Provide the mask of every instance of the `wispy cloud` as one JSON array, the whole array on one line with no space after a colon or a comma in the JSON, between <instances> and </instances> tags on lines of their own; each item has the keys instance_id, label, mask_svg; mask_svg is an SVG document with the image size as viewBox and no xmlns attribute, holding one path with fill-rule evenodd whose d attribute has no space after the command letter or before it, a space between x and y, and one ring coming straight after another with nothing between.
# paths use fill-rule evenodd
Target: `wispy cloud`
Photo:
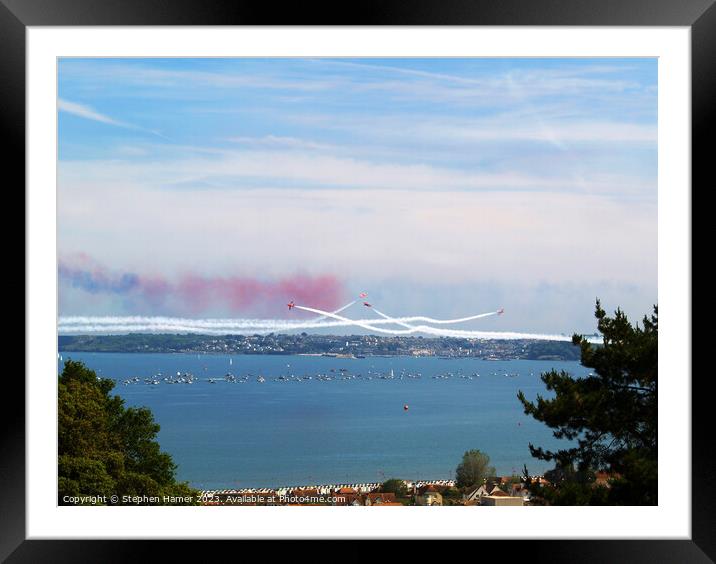
<instances>
[{"instance_id":1,"label":"wispy cloud","mask_svg":"<svg viewBox=\"0 0 716 564\"><path fill-rule=\"evenodd\" d=\"M137 162L125 159L62 162L60 168L61 185L89 182L106 186L122 183L149 188L170 188L179 185L200 190L207 186L235 190L275 187L314 189L331 189L342 187L360 190L374 189L447 192L458 191L486 191L575 192L628 195L647 190L650 185L642 179L625 176L600 174L582 176L578 186L573 176L558 174L532 174L516 171L502 171L496 172L439 167L426 164L384 163L302 150L233 150L211 155L188 154L164 160L155 159L150 162Z\"/></svg>"},{"instance_id":2,"label":"wispy cloud","mask_svg":"<svg viewBox=\"0 0 716 564\"><path fill-rule=\"evenodd\" d=\"M261 137L241 136L228 138L227 140L233 143L252 147L267 148L299 149L304 150L337 150L337 146L299 138L273 135L267 135Z\"/></svg>"},{"instance_id":3,"label":"wispy cloud","mask_svg":"<svg viewBox=\"0 0 716 564\"><path fill-rule=\"evenodd\" d=\"M89 106L68 101L60 98L57 105L59 111L63 111L79 117L121 127L136 128L134 126L112 118L106 115L99 113Z\"/></svg>"},{"instance_id":4,"label":"wispy cloud","mask_svg":"<svg viewBox=\"0 0 716 564\"><path fill-rule=\"evenodd\" d=\"M148 129L129 123L112 118L95 110L91 107L86 105L73 102L60 98L59 97L57 105L58 111L65 112L75 116L94 121L123 128L146 132L167 139L160 132Z\"/></svg>"},{"instance_id":5,"label":"wispy cloud","mask_svg":"<svg viewBox=\"0 0 716 564\"><path fill-rule=\"evenodd\" d=\"M94 61L67 61L63 63L63 75L72 79L75 86L89 92L113 88L120 84L127 94L178 99L216 98L223 91L261 91L266 95L284 100L309 100L326 99L345 92L367 95L376 94L397 101L421 100L438 104L449 102L462 105L492 107L509 107L515 100L580 97L594 99L615 98L651 98L654 94L627 74L628 68L614 65L586 65L561 69L543 68L536 61L535 68L461 74L405 68L384 64L332 59L258 61L254 59L238 59L199 68L161 68L161 63L139 62L129 64L117 61L107 64Z\"/></svg>"},{"instance_id":6,"label":"wispy cloud","mask_svg":"<svg viewBox=\"0 0 716 564\"><path fill-rule=\"evenodd\" d=\"M427 142L432 144L458 141L462 143L493 142L510 143L531 142L540 143L557 139L564 142L587 143L598 145L608 145L616 143L649 145L655 147L657 139L657 128L655 124L611 120L550 118L534 111L516 115L510 114L480 119L445 117L438 119L413 116L331 116L323 114L297 114L285 117L289 121L334 130L344 131L351 134L396 142L401 140Z\"/></svg>"},{"instance_id":7,"label":"wispy cloud","mask_svg":"<svg viewBox=\"0 0 716 564\"><path fill-rule=\"evenodd\" d=\"M249 191L215 190L151 190L136 182L100 181L91 177L71 182L61 180L57 209L62 220L58 235L59 247L67 252L83 251L102 258L111 252L113 264L137 265L132 270L147 271L160 263L163 272L182 272L188 261L196 271L227 275L237 263L249 271L276 278L301 269L312 273L337 272L347 279L369 281L377 288L392 280L450 284L492 280L577 281L581 284L606 277L626 282L633 280L652 280L656 273L656 205L645 202L638 205L578 194L552 194L524 192L454 192L379 190L282 190L266 188Z\"/></svg>"}]
</instances>

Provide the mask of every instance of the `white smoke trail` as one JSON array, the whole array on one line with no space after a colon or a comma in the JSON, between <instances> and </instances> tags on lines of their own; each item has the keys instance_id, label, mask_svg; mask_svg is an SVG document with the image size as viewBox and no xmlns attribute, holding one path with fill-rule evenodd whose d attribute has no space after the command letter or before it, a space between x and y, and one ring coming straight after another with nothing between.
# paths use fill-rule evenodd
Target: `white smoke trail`
<instances>
[{"instance_id":1,"label":"white smoke trail","mask_svg":"<svg viewBox=\"0 0 716 564\"><path fill-rule=\"evenodd\" d=\"M377 314L383 318L395 321L396 324L404 327L409 329L413 329L415 326L411 325L400 320L395 318L391 318L391 317L383 313L375 308L370 308Z\"/></svg>"},{"instance_id":2,"label":"white smoke trail","mask_svg":"<svg viewBox=\"0 0 716 564\"><path fill-rule=\"evenodd\" d=\"M296 309L324 315L331 318L356 326L376 332L394 335L401 335L413 333L415 332L414 328L407 330L394 330L375 327L375 323L371 325L371 321L378 321L376 320L370 320L368 323L363 320L354 320L335 314L304 306L294 306ZM394 323L393 319L389 320Z\"/></svg>"},{"instance_id":3,"label":"white smoke trail","mask_svg":"<svg viewBox=\"0 0 716 564\"><path fill-rule=\"evenodd\" d=\"M99 329L106 327L144 328L151 327L180 328L191 327L195 329L214 329L219 330L242 329L289 330L295 329L312 328L343 327L352 325L356 321L364 324L377 325L387 325L394 324L394 319L366 319L352 320L348 322L335 320L327 321L308 320L304 321L292 321L273 319L202 319L155 317L60 317L59 326L63 328L86 327L95 327ZM399 321L409 321L415 318L399 318Z\"/></svg>"},{"instance_id":4,"label":"white smoke trail","mask_svg":"<svg viewBox=\"0 0 716 564\"><path fill-rule=\"evenodd\" d=\"M110 327L132 330L159 328L180 330L193 329L240 330L263 330L270 331L314 328L343 327L353 325L357 322L363 325L386 325L420 321L431 321L443 324L461 322L467 319L478 318L494 314L489 313L453 320L436 320L421 316L415 316L395 318L386 316L382 319L364 319L354 320L340 316L335 312L326 312L326 315L303 321L297 321L270 319L202 319L166 317L128 316L121 317L113 316L96 317L82 316L68 316L59 318L59 328L64 329L79 329L86 330L94 328L100 330ZM320 321L331 316L338 316L337 320L326 322ZM336 311L341 311L352 304L348 305Z\"/></svg>"},{"instance_id":5,"label":"white smoke trail","mask_svg":"<svg viewBox=\"0 0 716 564\"><path fill-rule=\"evenodd\" d=\"M336 314L337 314L347 309L353 305L358 301L354 300L331 313ZM326 316L321 316L319 317L309 321L316 322L321 321L327 318Z\"/></svg>"},{"instance_id":6,"label":"white smoke trail","mask_svg":"<svg viewBox=\"0 0 716 564\"><path fill-rule=\"evenodd\" d=\"M140 327L110 326L99 330L90 326L81 326L68 330L63 328L58 332L62 335L85 335L93 333L98 333L107 335L116 334L139 333L169 333L194 334L218 336L223 336L228 334L261 335L277 332L271 329L232 330L200 329L189 327L182 328L175 326L169 326L153 325L155 326ZM571 337L560 335L508 332L498 332L455 330L431 328L427 326L417 326L415 331L409 333L423 333L436 336L447 337L454 337L479 340L536 340L559 341L571 341ZM596 339L591 342L600 342Z\"/></svg>"},{"instance_id":7,"label":"white smoke trail","mask_svg":"<svg viewBox=\"0 0 716 564\"><path fill-rule=\"evenodd\" d=\"M386 320L392 321L396 324L409 329L415 329L416 326L406 323L402 320L406 319L414 321L423 321L434 324L454 324L482 318L490 316L497 315L498 311L480 314L463 318L442 320L421 316L416 316L409 318L397 318L390 316L371 306L371 309L377 314Z\"/></svg>"},{"instance_id":8,"label":"white smoke trail","mask_svg":"<svg viewBox=\"0 0 716 564\"><path fill-rule=\"evenodd\" d=\"M113 334L124 334L132 332L175 333L190 333L215 335L238 334L265 334L275 332L305 329L319 329L337 327L357 326L369 331L392 335L405 335L419 333L437 336L492 340L535 340L570 341L571 337L563 335L514 332L504 332L446 329L424 325L408 325L412 322L427 322L437 324L452 324L495 315L497 311L456 319L435 319L423 316L416 316L393 318L373 308L383 319L360 319L354 320L337 314L357 302L354 301L333 312L329 312L303 306L293 306L298 309L318 314L319 317L303 321L294 321L271 319L200 319L161 317L92 317L82 316L60 317L57 330L61 334L88 334L92 333ZM406 330L388 329L377 327L377 325L401 324ZM322 321L329 318L333 321ZM591 342L599 342L596 338Z\"/></svg>"},{"instance_id":9,"label":"white smoke trail","mask_svg":"<svg viewBox=\"0 0 716 564\"><path fill-rule=\"evenodd\" d=\"M272 330L310 327L328 318L324 315L312 319L303 321L287 321L271 319L200 319L167 317L127 316L123 317L111 316L98 317L78 316L66 316L59 319L59 327L70 328L76 326L81 326L86 328L104 326L127 327L141 327L146 328L151 327L178 328L183 329L187 327L200 328L253 329L251 328ZM332 312L332 314L340 313L355 304L355 300Z\"/></svg>"},{"instance_id":10,"label":"white smoke trail","mask_svg":"<svg viewBox=\"0 0 716 564\"><path fill-rule=\"evenodd\" d=\"M367 329L380 331L375 326L392 324L420 320L422 317L389 318L385 319L361 319L355 320L329 313L339 320L327 321L316 321L322 318L304 321L296 321L257 319L199 319L156 317L66 317L60 318L58 328L60 333L66 334L93 333L102 332L106 333L135 332L149 331L154 332L204 332L214 334L226 334L231 332L248 333L264 333L305 329L316 329L353 326L357 325ZM409 326L412 334L418 330L414 326Z\"/></svg>"},{"instance_id":11,"label":"white smoke trail","mask_svg":"<svg viewBox=\"0 0 716 564\"><path fill-rule=\"evenodd\" d=\"M58 329L59 334L67 335L90 334L94 333L105 334L149 333L178 333L216 335L239 334L267 334L286 330L356 326L355 321L347 322L339 321L287 326L281 325L267 327L265 323L260 327L252 324L240 322L233 325L226 325L219 327L201 324L194 324L189 319L187 324L174 323L164 324L157 322L142 324L59 324ZM516 332L498 332L444 329L426 326L415 326L413 330L398 331L397 334L408 334L420 332L436 336L457 337L470 339L497 340L535 340L568 341L572 339L564 335L526 333ZM378 330L370 323L393 323L393 320L365 320L358 320L359 325L371 331ZM396 331L384 331L388 334L396 334Z\"/></svg>"},{"instance_id":12,"label":"white smoke trail","mask_svg":"<svg viewBox=\"0 0 716 564\"><path fill-rule=\"evenodd\" d=\"M343 319L336 321L299 321L293 322L281 320L210 320L152 317L135 318L121 317L109 317L99 318L85 317L59 318L58 329L61 334L101 333L154 332L188 332L218 334L225 334L233 332L244 333L265 333L306 329L315 329L352 326L357 324L373 330L373 324L393 324L393 320L376 320L372 319L352 320L335 316Z\"/></svg>"},{"instance_id":13,"label":"white smoke trail","mask_svg":"<svg viewBox=\"0 0 716 564\"><path fill-rule=\"evenodd\" d=\"M405 330L394 330L375 327L382 320L372 320L367 323L363 320L354 320L305 306L293 306L303 310L315 313L321 313L329 317L355 325L369 330L392 335L404 335L418 333L423 333L440 336L500 340L522 340L526 339L560 341L571 341L571 337L563 335L523 333L517 332L496 332L465 330L443 329L424 325L412 326ZM497 311L457 320L435 320L444 323L451 323L497 314ZM421 316L410 318L393 318L386 316L385 322L394 323L414 319L427 319Z\"/></svg>"},{"instance_id":14,"label":"white smoke trail","mask_svg":"<svg viewBox=\"0 0 716 564\"><path fill-rule=\"evenodd\" d=\"M436 328L424 325L415 326L411 325L406 325L403 321L416 320L422 320L427 318L422 316L418 316L410 318L392 318L384 315L385 320L354 320L332 313L304 306L294 306L295 308L314 313L322 314L328 317L372 331L393 335L406 335L420 332L435 335L446 336L450 336L458 334L465 335L469 335L475 333L485 333L474 331L460 331ZM409 328L404 330L379 328L374 326L382 322L395 323L408 327ZM454 323L478 317L484 317L490 313L457 320L438 320L444 323Z\"/></svg>"}]
</instances>

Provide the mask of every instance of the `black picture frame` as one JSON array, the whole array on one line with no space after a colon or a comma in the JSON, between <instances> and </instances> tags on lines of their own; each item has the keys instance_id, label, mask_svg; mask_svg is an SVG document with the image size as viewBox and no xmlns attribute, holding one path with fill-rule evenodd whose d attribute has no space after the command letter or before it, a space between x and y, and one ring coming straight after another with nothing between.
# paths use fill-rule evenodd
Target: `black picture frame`
<instances>
[{"instance_id":1,"label":"black picture frame","mask_svg":"<svg viewBox=\"0 0 716 564\"><path fill-rule=\"evenodd\" d=\"M713 129L712 105L716 97L716 0L557 0L503 1L463 0L366 1L356 4L353 14L338 2L331 8L296 3L280 7L254 2L132 0L99 2L90 0L0 0L0 121L7 144L5 154L7 171L14 167L19 182L25 182L25 34L28 26L202 25L418 25L685 26L691 28L692 70L692 186L699 182L704 190L712 158L706 137ZM690 540L620 540L510 541L510 555L554 562L707 562L716 560L715 465L708 446L712 443L707 374L695 374L691 376L692 396L692 535ZM162 560L174 555L206 557L205 541L164 542L131 540L125 541L25 540L25 438L24 387L22 379L5 377L5 396L14 398L15 409L1 409L2 439L0 446L0 559L10 562L123 562L161 550ZM673 484L673 495L689 495L677 484ZM213 547L225 545L212 540Z\"/></svg>"}]
</instances>

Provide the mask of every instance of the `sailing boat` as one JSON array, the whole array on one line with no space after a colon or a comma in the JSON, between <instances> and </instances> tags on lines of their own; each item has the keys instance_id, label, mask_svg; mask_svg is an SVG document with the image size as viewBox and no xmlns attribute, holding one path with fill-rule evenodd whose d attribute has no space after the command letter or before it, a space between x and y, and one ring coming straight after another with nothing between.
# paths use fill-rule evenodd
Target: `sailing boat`
<instances>
[{"instance_id":1,"label":"sailing boat","mask_svg":"<svg viewBox=\"0 0 716 564\"><path fill-rule=\"evenodd\" d=\"M232 358L230 358L229 363L231 366L233 363Z\"/></svg>"}]
</instances>

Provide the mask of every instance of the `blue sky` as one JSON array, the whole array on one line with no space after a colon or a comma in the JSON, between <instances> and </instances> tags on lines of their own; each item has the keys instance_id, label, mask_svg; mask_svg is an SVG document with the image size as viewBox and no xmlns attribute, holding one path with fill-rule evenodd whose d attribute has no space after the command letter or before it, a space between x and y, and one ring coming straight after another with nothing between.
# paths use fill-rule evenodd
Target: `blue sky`
<instances>
[{"instance_id":1,"label":"blue sky","mask_svg":"<svg viewBox=\"0 0 716 564\"><path fill-rule=\"evenodd\" d=\"M198 273L208 278L243 277L269 282L299 276L334 276L347 297L364 289L391 314L459 315L504 307L510 315L474 323L474 328L564 332L591 330L594 297L601 297L608 308L620 307L639 318L657 301L657 64L656 59L62 59L59 64L59 104L58 231L60 258L84 255L113 275L128 273L171 280ZM61 280L61 315L187 314L181 304L92 292ZM201 315L270 315L272 310L254 304L228 312L219 304L208 304Z\"/></svg>"}]
</instances>

